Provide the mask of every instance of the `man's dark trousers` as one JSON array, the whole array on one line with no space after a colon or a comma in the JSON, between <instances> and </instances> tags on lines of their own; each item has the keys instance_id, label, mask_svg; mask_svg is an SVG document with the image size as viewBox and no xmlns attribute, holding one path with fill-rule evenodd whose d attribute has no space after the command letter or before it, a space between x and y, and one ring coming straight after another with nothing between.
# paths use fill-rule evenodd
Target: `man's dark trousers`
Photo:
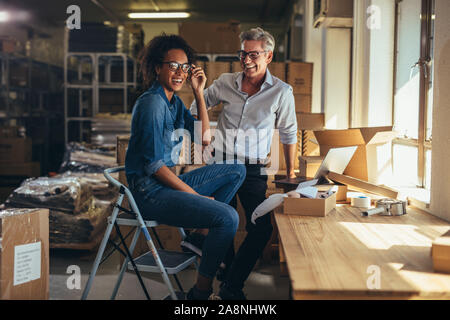
<instances>
[{"instance_id":1,"label":"man's dark trousers","mask_svg":"<svg viewBox=\"0 0 450 320\"><path fill-rule=\"evenodd\" d=\"M267 183L268 175L262 175L261 170L265 166L260 164L246 164L246 177L241 187L237 193L245 212L246 218L246 227L247 235L234 257L233 261L230 267L227 266L227 272L225 284L231 291L239 291L244 287L244 283L250 274L259 258L260 258L267 243L270 240L273 229L271 222L270 214L266 214L256 220L256 225L251 222L251 217L254 209L266 199ZM237 207L236 195L230 204L235 208Z\"/></svg>"}]
</instances>

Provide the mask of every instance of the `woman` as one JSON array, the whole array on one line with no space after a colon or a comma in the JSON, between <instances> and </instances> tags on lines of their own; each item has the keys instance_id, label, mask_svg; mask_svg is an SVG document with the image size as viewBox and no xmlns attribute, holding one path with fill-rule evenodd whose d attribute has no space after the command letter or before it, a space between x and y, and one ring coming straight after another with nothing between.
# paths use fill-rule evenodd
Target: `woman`
<instances>
[{"instance_id":1,"label":"woman","mask_svg":"<svg viewBox=\"0 0 450 320\"><path fill-rule=\"evenodd\" d=\"M203 96L206 79L204 71L192 64L194 57L193 49L180 37L173 35L163 35L154 38L145 48L141 57L141 69L144 81L150 88L138 98L133 109L131 133L125 164L127 180L132 193L144 219L156 220L162 224L190 228L206 228L210 230L202 248L202 257L198 272L197 282L188 293L187 298L195 300L206 300L212 295L212 282L219 266L233 240L238 224L238 214L228 203L242 184L245 174L245 167L241 165L209 165L177 177L169 168L175 166L179 153L174 147L180 143L182 138L175 142L172 133L178 129L187 129L194 137L194 121L201 121L202 141L204 145L210 143L205 135L209 130L209 121ZM199 110L199 120L194 119L190 112L175 94L189 78Z\"/></svg>"}]
</instances>

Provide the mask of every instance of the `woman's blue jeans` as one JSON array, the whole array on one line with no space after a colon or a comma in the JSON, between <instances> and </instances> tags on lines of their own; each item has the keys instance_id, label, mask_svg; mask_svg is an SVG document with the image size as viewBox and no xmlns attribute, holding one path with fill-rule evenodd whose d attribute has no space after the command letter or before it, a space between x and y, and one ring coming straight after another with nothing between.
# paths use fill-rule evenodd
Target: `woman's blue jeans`
<instances>
[{"instance_id":1,"label":"woman's blue jeans","mask_svg":"<svg viewBox=\"0 0 450 320\"><path fill-rule=\"evenodd\" d=\"M239 219L236 210L228 204L242 184L246 175L245 166L240 164L216 164L205 166L178 177L201 195L214 197L215 201L198 195L175 190L163 185L153 178L145 177L128 182L133 196L144 219L155 220L162 224L187 228L205 228L209 230L202 249L202 256L199 268L199 273L208 278L214 278L220 264L223 260L227 251L232 243L238 227Z\"/></svg>"}]
</instances>

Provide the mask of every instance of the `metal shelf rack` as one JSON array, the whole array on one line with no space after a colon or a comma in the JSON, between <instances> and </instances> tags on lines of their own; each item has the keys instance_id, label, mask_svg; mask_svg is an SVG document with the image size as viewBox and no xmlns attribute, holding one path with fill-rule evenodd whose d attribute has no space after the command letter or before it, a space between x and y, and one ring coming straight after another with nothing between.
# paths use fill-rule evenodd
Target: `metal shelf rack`
<instances>
[{"instance_id":1,"label":"metal shelf rack","mask_svg":"<svg viewBox=\"0 0 450 320\"><path fill-rule=\"evenodd\" d=\"M64 60L64 101L65 139L66 145L69 141L69 122L78 122L78 138L80 142L86 140L84 136L85 132L84 123L90 123L100 111L100 90L107 90L109 89L122 90L123 96L123 113L128 113L129 100L128 97L131 88L136 88L137 84L137 63L135 59L124 53L118 53L78 52L66 52ZM75 90L78 95L78 107L75 114L69 114L69 90ZM118 64L122 66L122 77L121 81L112 81L111 74L112 67L117 66ZM90 104L83 105L84 92L90 93ZM75 69L69 67L69 59L76 59L78 62ZM75 76L76 80L69 80L70 76ZM128 70L131 65L132 70ZM86 63L91 66L87 67Z\"/></svg>"}]
</instances>

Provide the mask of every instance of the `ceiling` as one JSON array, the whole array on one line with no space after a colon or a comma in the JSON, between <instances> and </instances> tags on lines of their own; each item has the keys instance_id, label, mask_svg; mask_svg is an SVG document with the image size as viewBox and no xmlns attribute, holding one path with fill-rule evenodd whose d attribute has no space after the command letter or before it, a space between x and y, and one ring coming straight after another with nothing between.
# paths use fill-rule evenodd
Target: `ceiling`
<instances>
[{"instance_id":1,"label":"ceiling","mask_svg":"<svg viewBox=\"0 0 450 320\"><path fill-rule=\"evenodd\" d=\"M0 0L0 7L11 7L27 11L30 16L54 25L61 25L68 17L66 10L69 5L76 4L81 8L81 22L98 22L109 21L123 23L140 20L130 20L127 16L130 11L186 11L192 14L188 20L201 21L213 21L220 22L232 20L236 20L242 23L257 23L261 25L287 25L295 0L83 0L79 1L73 0Z\"/></svg>"}]
</instances>

